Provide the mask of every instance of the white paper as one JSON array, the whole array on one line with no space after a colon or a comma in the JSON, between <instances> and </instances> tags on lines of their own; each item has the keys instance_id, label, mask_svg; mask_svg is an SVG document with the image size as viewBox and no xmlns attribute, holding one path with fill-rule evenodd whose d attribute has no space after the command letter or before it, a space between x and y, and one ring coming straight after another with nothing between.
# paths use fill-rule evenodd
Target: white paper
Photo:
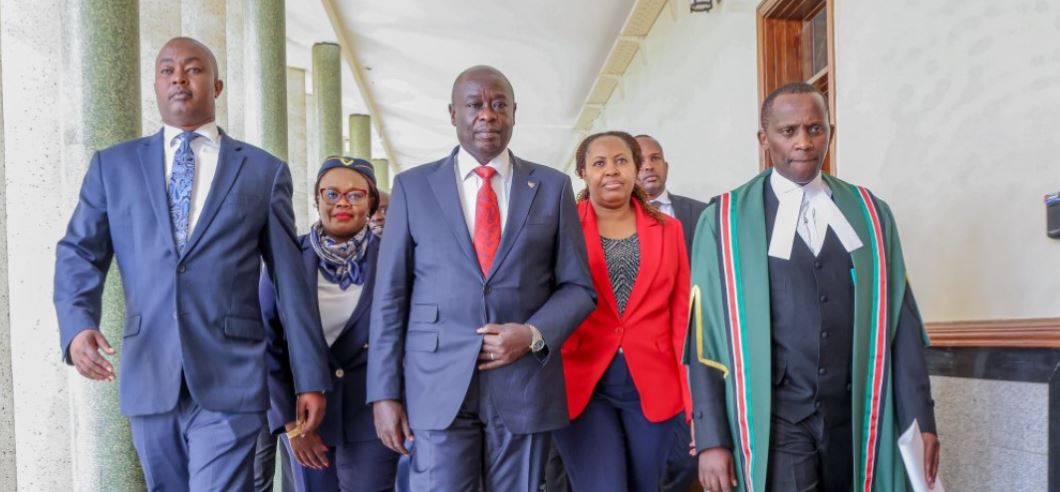
<instances>
[{"instance_id":1,"label":"white paper","mask_svg":"<svg viewBox=\"0 0 1060 492\"><path fill-rule=\"evenodd\" d=\"M924 472L924 445L918 423L915 419L913 423L900 437L897 442L912 488L914 492L945 492L940 476L936 477L934 488L929 488Z\"/></svg>"}]
</instances>

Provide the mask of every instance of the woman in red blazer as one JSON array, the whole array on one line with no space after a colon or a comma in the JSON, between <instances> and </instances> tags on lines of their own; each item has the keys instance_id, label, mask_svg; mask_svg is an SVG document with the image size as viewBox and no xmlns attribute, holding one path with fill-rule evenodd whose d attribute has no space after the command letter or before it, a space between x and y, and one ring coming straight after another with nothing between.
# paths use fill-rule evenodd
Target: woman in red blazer
<instances>
[{"instance_id":1,"label":"woman in red blazer","mask_svg":"<svg viewBox=\"0 0 1060 492\"><path fill-rule=\"evenodd\" d=\"M687 418L691 407L686 372L680 360L687 328L690 274L681 224L647 204L643 192L636 184L642 154L636 140L625 132L605 132L585 138L576 152L576 170L587 186L579 196L578 207L598 301L596 309L562 345L562 355L571 425L553 434L574 491L657 491L672 443L674 418Z\"/></svg>"}]
</instances>

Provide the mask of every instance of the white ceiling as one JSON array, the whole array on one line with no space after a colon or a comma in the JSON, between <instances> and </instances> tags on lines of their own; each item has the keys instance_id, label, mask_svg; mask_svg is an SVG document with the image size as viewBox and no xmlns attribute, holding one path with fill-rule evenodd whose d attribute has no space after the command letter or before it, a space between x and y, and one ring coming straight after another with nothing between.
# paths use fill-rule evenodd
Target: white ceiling
<instances>
[{"instance_id":1,"label":"white ceiling","mask_svg":"<svg viewBox=\"0 0 1060 492\"><path fill-rule=\"evenodd\" d=\"M367 96L374 100L378 119L393 155L389 156L401 170L442 157L458 143L447 112L453 78L462 70L476 64L491 64L505 73L513 84L518 105L511 149L521 157L557 167L565 165L575 142L575 120L636 0L573 1L569 0L449 0L443 1L309 0L287 3L288 65L310 69L310 49L314 42L345 40L357 65L361 66ZM344 59L343 76L343 113L367 112L367 106L357 86L353 72ZM381 135L373 135L373 157L385 156ZM336 23L344 32L337 36L324 3L333 5Z\"/></svg>"}]
</instances>

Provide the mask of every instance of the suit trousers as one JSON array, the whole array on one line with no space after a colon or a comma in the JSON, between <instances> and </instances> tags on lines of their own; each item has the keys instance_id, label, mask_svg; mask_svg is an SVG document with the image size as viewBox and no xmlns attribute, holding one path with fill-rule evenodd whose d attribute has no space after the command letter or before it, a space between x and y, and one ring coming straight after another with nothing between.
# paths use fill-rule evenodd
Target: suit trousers
<instances>
[{"instance_id":1,"label":"suit trousers","mask_svg":"<svg viewBox=\"0 0 1060 492\"><path fill-rule=\"evenodd\" d=\"M265 422L265 412L239 413L215 412L202 407L191 397L186 384L182 384L177 406L168 412L130 418L133 441L144 472L148 491L239 491L252 492L254 484L254 468L253 463L258 435Z\"/></svg>"},{"instance_id":2,"label":"suit trousers","mask_svg":"<svg viewBox=\"0 0 1060 492\"><path fill-rule=\"evenodd\" d=\"M852 461L851 426L849 420L829 425L818 411L796 424L774 415L771 420L769 463L767 475L767 490L774 492L846 492L851 491L853 466Z\"/></svg>"},{"instance_id":3,"label":"suit trousers","mask_svg":"<svg viewBox=\"0 0 1060 492\"><path fill-rule=\"evenodd\" d=\"M368 441L349 443L329 447L327 454L330 466L322 470L316 470L302 466L296 459L286 434L279 437L291 462L292 480L295 492L382 492L394 490L398 454L385 447L378 439Z\"/></svg>"},{"instance_id":4,"label":"suit trousers","mask_svg":"<svg viewBox=\"0 0 1060 492\"><path fill-rule=\"evenodd\" d=\"M620 352L615 357L597 385L592 397L582 414L572 421L569 427L552 432L574 492L612 491L655 492L659 490L668 454L672 445L674 420L682 415L660 422L651 422L643 416L640 397L631 377L624 357Z\"/></svg>"},{"instance_id":5,"label":"suit trousers","mask_svg":"<svg viewBox=\"0 0 1060 492\"><path fill-rule=\"evenodd\" d=\"M411 491L430 491L465 492L469 491L500 492L537 492L543 484L545 467L548 456L550 437L548 433L515 434L507 429L485 389L476 369L455 420L444 430L411 429L415 438L415 448L412 454L409 479Z\"/></svg>"}]
</instances>

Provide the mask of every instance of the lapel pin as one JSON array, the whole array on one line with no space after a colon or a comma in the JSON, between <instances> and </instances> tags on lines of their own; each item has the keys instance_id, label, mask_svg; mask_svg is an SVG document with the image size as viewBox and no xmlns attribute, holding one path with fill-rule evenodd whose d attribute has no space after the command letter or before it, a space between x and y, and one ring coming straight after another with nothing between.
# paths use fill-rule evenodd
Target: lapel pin
<instances>
[{"instance_id":1,"label":"lapel pin","mask_svg":"<svg viewBox=\"0 0 1060 492\"><path fill-rule=\"evenodd\" d=\"M537 183L533 181L528 181L527 184L529 188L535 188Z\"/></svg>"}]
</instances>

